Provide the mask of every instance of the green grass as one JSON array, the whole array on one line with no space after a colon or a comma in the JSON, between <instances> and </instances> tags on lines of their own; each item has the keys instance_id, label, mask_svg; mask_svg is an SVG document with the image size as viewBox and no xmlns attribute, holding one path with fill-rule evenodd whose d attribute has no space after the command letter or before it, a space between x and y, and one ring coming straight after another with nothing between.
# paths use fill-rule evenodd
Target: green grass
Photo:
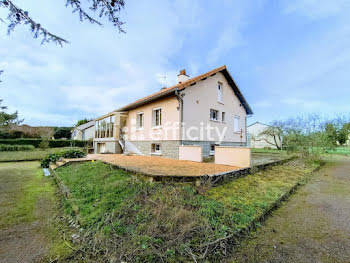
<instances>
[{"instance_id":1,"label":"green grass","mask_svg":"<svg viewBox=\"0 0 350 263\"><path fill-rule=\"evenodd\" d=\"M48 247L47 260L51 257L54 258L58 257L63 258L71 253L71 249L66 245L62 237L61 229L65 229L63 225L54 218L58 213L58 204L59 200L56 194L56 188L52 179L44 177L38 162L22 162L18 163L0 163L0 215L0 231L3 229L18 229L25 228L25 234L18 237L19 241L26 242L31 242L25 238L31 239L30 233L37 236L39 232L41 237L40 240L44 240L46 246Z\"/></svg>"},{"instance_id":2,"label":"green grass","mask_svg":"<svg viewBox=\"0 0 350 263\"><path fill-rule=\"evenodd\" d=\"M269 209L274 206L275 202L279 199L299 182L303 182L312 172L318 165L306 167L298 161L294 161L287 165L275 166L270 169L265 171L261 171L211 189L206 194L207 198L212 198L225 205L226 209L230 210L234 225L235 232L247 228L251 223L256 221Z\"/></svg>"},{"instance_id":3,"label":"green grass","mask_svg":"<svg viewBox=\"0 0 350 263\"><path fill-rule=\"evenodd\" d=\"M150 184L121 170L114 169L107 165L100 162L94 162L74 164L56 169L57 174L70 191L70 199L65 202L66 211L73 215L73 211L77 211L79 220L84 228L90 233L84 248L92 254L99 253L99 260L106 261L114 257L118 261L145 262L164 261L179 262L202 257L208 258L210 262L222 260L230 246L224 241L218 242L238 233L249 226L296 184L309 176L313 167L307 167L295 160L294 164L280 166L233 181L200 193L193 186L186 184L172 184L156 183ZM88 254L79 254L79 258Z\"/></svg>"},{"instance_id":4,"label":"green grass","mask_svg":"<svg viewBox=\"0 0 350 263\"><path fill-rule=\"evenodd\" d=\"M275 154L286 155L287 153L287 151L283 150L272 149L256 148L251 148L251 152L254 153L268 153Z\"/></svg>"},{"instance_id":5,"label":"green grass","mask_svg":"<svg viewBox=\"0 0 350 263\"><path fill-rule=\"evenodd\" d=\"M341 155L350 156L350 147L338 147L333 150L327 150L327 153L330 154L336 154Z\"/></svg>"},{"instance_id":6,"label":"green grass","mask_svg":"<svg viewBox=\"0 0 350 263\"><path fill-rule=\"evenodd\" d=\"M45 150L37 149L36 149L32 151L16 151L10 152L8 151L4 152L0 152L0 162L5 161L17 161L36 160L40 160L44 158L48 153L52 153L60 151L63 151L72 148L49 148ZM76 148L79 149L81 148Z\"/></svg>"}]
</instances>

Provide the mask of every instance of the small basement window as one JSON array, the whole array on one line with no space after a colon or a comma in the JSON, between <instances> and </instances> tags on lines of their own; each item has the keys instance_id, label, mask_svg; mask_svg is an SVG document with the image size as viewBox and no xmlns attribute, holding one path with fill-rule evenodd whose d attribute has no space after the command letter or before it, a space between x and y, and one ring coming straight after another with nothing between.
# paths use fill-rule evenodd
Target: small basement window
<instances>
[{"instance_id":1,"label":"small basement window","mask_svg":"<svg viewBox=\"0 0 350 263\"><path fill-rule=\"evenodd\" d=\"M210 120L218 121L219 116L217 115L219 115L219 111L218 110L210 109Z\"/></svg>"},{"instance_id":2,"label":"small basement window","mask_svg":"<svg viewBox=\"0 0 350 263\"><path fill-rule=\"evenodd\" d=\"M225 122L225 112L222 112L222 116L221 121L224 122Z\"/></svg>"},{"instance_id":3,"label":"small basement window","mask_svg":"<svg viewBox=\"0 0 350 263\"><path fill-rule=\"evenodd\" d=\"M161 155L161 145L159 144L152 144L151 149L151 154L157 155Z\"/></svg>"},{"instance_id":4,"label":"small basement window","mask_svg":"<svg viewBox=\"0 0 350 263\"><path fill-rule=\"evenodd\" d=\"M210 151L209 155L212 155L210 156L215 155L215 146L216 145L212 144L210 146Z\"/></svg>"}]
</instances>

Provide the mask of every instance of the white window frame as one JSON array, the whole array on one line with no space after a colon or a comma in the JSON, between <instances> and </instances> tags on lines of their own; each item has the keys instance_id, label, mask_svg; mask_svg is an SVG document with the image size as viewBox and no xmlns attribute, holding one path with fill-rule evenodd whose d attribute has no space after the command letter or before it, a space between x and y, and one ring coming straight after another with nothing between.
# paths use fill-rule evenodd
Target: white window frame
<instances>
[{"instance_id":1,"label":"white window frame","mask_svg":"<svg viewBox=\"0 0 350 263\"><path fill-rule=\"evenodd\" d=\"M151 146L151 154L154 155L160 155L162 154L161 149L161 144L159 143L152 143ZM157 149L158 147L158 151Z\"/></svg>"},{"instance_id":2,"label":"white window frame","mask_svg":"<svg viewBox=\"0 0 350 263\"><path fill-rule=\"evenodd\" d=\"M225 112L221 112L221 120L222 122L226 122L226 113Z\"/></svg>"},{"instance_id":3,"label":"white window frame","mask_svg":"<svg viewBox=\"0 0 350 263\"><path fill-rule=\"evenodd\" d=\"M218 82L217 89L218 102L223 104L223 87L222 83Z\"/></svg>"},{"instance_id":4,"label":"white window frame","mask_svg":"<svg viewBox=\"0 0 350 263\"><path fill-rule=\"evenodd\" d=\"M241 133L240 122L240 116L236 115L234 117L234 126L233 128L235 133Z\"/></svg>"},{"instance_id":5,"label":"white window frame","mask_svg":"<svg viewBox=\"0 0 350 263\"><path fill-rule=\"evenodd\" d=\"M137 130L143 130L144 128L144 112L138 112L136 116L136 126ZM143 125L140 125L140 119L142 115L142 122L141 124Z\"/></svg>"},{"instance_id":6,"label":"white window frame","mask_svg":"<svg viewBox=\"0 0 350 263\"><path fill-rule=\"evenodd\" d=\"M152 128L161 128L162 124L162 108L160 107L156 107L158 108L153 108L152 111ZM157 111L161 112L160 113L158 119L159 117L159 123L158 126L156 122L157 118L156 120Z\"/></svg>"},{"instance_id":7,"label":"white window frame","mask_svg":"<svg viewBox=\"0 0 350 263\"><path fill-rule=\"evenodd\" d=\"M210 109L210 120L213 121L219 121L219 111L214 109ZM216 113L216 118L213 117L215 116L211 113L214 112Z\"/></svg>"}]
</instances>

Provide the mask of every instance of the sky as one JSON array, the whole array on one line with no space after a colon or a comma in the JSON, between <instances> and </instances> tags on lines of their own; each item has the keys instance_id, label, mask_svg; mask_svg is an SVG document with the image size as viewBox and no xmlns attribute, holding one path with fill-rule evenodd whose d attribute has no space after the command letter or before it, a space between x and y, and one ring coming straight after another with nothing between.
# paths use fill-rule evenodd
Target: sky
<instances>
[{"instance_id":1,"label":"sky","mask_svg":"<svg viewBox=\"0 0 350 263\"><path fill-rule=\"evenodd\" d=\"M17 110L27 124L37 126L73 126L78 119L98 117L132 101L160 90L164 86L174 85L180 69L186 69L188 76L193 77L225 64L254 112L248 123L258 121L267 123L276 120L313 113L336 115L350 112L350 0L243 0L172 0L126 1L125 7L120 14L126 33L122 34L102 19L103 27L80 21L78 16L60 0L12 0L51 32L69 40L69 44L62 47L52 44L41 45L41 40L33 38L27 26L19 26L12 34L8 35L6 23L0 23L0 69L5 70L1 76L0 97L11 112ZM6 9L0 7L0 18L6 18Z\"/></svg>"}]
</instances>

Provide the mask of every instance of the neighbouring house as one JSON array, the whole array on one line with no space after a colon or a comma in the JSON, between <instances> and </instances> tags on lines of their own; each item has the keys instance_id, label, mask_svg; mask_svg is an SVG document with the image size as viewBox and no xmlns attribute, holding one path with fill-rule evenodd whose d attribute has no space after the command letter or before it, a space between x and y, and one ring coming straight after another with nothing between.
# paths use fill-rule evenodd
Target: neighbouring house
<instances>
[{"instance_id":1,"label":"neighbouring house","mask_svg":"<svg viewBox=\"0 0 350 263\"><path fill-rule=\"evenodd\" d=\"M226 66L222 66L203 74L190 79L185 70L181 70L178 76L178 83L171 87L163 88L159 91L120 108L96 119L95 128L94 149L95 153L129 153L145 155L153 155L179 159L179 145L197 145L202 146L204 158L214 154L215 146L247 146L246 117L253 114L253 112L233 79Z\"/></svg>"},{"instance_id":2,"label":"neighbouring house","mask_svg":"<svg viewBox=\"0 0 350 263\"><path fill-rule=\"evenodd\" d=\"M283 137L277 135L277 132L273 132L276 130L274 129L270 129L274 127L272 126L258 122L256 122L252 124L247 126L248 138L248 145L252 148L270 148L274 149L281 148L282 146ZM264 132L269 129L272 132Z\"/></svg>"},{"instance_id":3,"label":"neighbouring house","mask_svg":"<svg viewBox=\"0 0 350 263\"><path fill-rule=\"evenodd\" d=\"M76 140L81 140L85 141L92 140L94 139L95 127L94 129L95 121L96 120L93 120L86 123L76 127L72 130L71 134L71 139Z\"/></svg>"}]
</instances>

